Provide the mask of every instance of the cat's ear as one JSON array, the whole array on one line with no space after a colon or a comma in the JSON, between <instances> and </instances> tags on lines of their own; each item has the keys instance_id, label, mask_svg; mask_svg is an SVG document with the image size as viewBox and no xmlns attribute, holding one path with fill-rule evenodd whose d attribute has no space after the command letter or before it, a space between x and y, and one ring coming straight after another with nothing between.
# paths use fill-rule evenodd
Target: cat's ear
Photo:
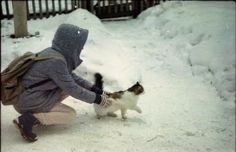
<instances>
[{"instance_id":1,"label":"cat's ear","mask_svg":"<svg viewBox=\"0 0 236 152\"><path fill-rule=\"evenodd\" d=\"M137 81L136 85L140 85L141 84Z\"/></svg>"}]
</instances>

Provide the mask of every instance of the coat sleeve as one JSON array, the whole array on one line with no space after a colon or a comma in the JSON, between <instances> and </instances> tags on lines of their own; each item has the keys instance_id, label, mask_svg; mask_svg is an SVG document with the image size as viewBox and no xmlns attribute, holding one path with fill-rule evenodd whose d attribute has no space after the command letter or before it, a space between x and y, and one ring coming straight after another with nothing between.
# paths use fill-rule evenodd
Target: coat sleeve
<instances>
[{"instance_id":1,"label":"coat sleeve","mask_svg":"<svg viewBox=\"0 0 236 152\"><path fill-rule=\"evenodd\" d=\"M98 95L95 93L84 88L77 84L69 72L66 65L63 61L58 60L54 60L49 66L48 77L52 79L62 90L66 92L73 97L80 100L84 101L88 103L94 103L94 102L98 103L101 99L100 95Z\"/></svg>"},{"instance_id":2,"label":"coat sleeve","mask_svg":"<svg viewBox=\"0 0 236 152\"><path fill-rule=\"evenodd\" d=\"M76 83L81 86L91 91L96 93L97 94L101 94L99 95L103 94L103 91L104 90L100 89L88 81L80 77L74 73L72 73L72 76Z\"/></svg>"},{"instance_id":3,"label":"coat sleeve","mask_svg":"<svg viewBox=\"0 0 236 152\"><path fill-rule=\"evenodd\" d=\"M79 76L74 73L71 74L71 75L75 82L79 85L89 90L91 90L93 86L93 84Z\"/></svg>"}]
</instances>

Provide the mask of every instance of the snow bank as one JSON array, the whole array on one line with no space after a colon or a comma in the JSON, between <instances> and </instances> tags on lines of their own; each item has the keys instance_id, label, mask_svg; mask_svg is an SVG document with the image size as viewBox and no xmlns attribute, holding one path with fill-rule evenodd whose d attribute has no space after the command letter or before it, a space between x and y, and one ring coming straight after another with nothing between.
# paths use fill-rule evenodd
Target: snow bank
<instances>
[{"instance_id":1,"label":"snow bank","mask_svg":"<svg viewBox=\"0 0 236 152\"><path fill-rule=\"evenodd\" d=\"M140 75L138 68L130 65L129 58L131 55L126 51L124 46L122 46L121 42L113 37L113 36L104 26L98 18L86 10L80 9L72 13L66 18L65 22L71 24L77 25L81 27L89 30L89 35L88 40L81 55L84 62L81 67L76 72L83 74L91 81L93 81L93 74L96 72L100 72L104 77L105 85L105 89L109 90L113 90L126 89L135 83L141 80Z\"/></svg>"},{"instance_id":2,"label":"snow bank","mask_svg":"<svg viewBox=\"0 0 236 152\"><path fill-rule=\"evenodd\" d=\"M223 67L230 65L233 58L229 58L225 61L221 60L222 48L218 43L222 42L226 49L233 47L231 40L235 37L228 31L235 31L235 26L230 26L225 34L215 21L223 19L221 15L226 14L225 23L231 25L227 18L233 19L231 9L236 6L229 2L182 2L166 2L159 6L148 9L136 19L125 21L118 21L102 22L85 10L78 10L70 14L57 16L41 20L32 20L28 22L29 32L40 32L40 36L21 39L10 39L9 35L13 33L13 21L1 20L2 30L2 69L16 56L27 51L37 52L51 45L53 35L58 26L63 23L70 23L90 29L89 38L81 55L84 62L75 72L92 81L94 72L101 72L104 76L106 90L116 90L125 89L137 81L141 81L145 89L145 93L141 95L138 104L144 112L140 114L133 111L128 111L128 119L121 122L120 113L118 118L105 118L101 120L96 120L92 105L77 100L71 97L67 98L64 103L74 108L77 113L75 123L70 125L52 126L45 126L33 129L40 139L36 142L29 145L22 139L12 123L13 119L20 115L10 106L2 106L2 133L1 150L9 152L21 151L28 152L64 151L76 152L80 151L87 152L123 152L130 151L141 152L145 151L152 152L160 151L197 152L201 151L216 152L226 151L231 152L235 151L235 102L222 102L213 86L208 82L222 82L226 81L230 83L235 67L224 69ZM221 71L222 68L229 73L223 73L211 74L215 71ZM221 40L222 33L228 41ZM222 61L222 67L217 64ZM224 79L217 81L217 77ZM212 28L215 24L217 28ZM216 49L216 53L211 50ZM213 63L212 56L215 60ZM205 14L201 14L202 10ZM228 51L233 56L235 55Z\"/></svg>"},{"instance_id":3,"label":"snow bank","mask_svg":"<svg viewBox=\"0 0 236 152\"><path fill-rule=\"evenodd\" d=\"M2 50L2 54L4 57L2 61L3 70L9 62L14 58L28 51L37 52L49 46L51 46L51 42L54 34L58 26L63 23L73 24L78 26L89 30L88 40L81 54L83 61L84 61L80 67L76 72L78 72L87 78L88 80L93 81L93 75L95 72L99 72L104 76L105 82L109 84L107 90L122 89L126 89L138 81L140 81L140 74L136 67L130 66L129 58L129 54L125 53L122 44L117 40L112 38L112 34L107 31L107 30L98 18L86 10L82 9L79 9L69 14L58 15L54 17L48 19L36 20L28 23L29 31L31 33L39 32L40 36L28 38L10 39L4 39ZM7 30L2 33L9 37L8 33L13 33L13 25L12 20L8 22L2 22L2 26L6 28L7 26ZM105 56L109 56L108 58ZM108 73L108 69L110 69Z\"/></svg>"},{"instance_id":4,"label":"snow bank","mask_svg":"<svg viewBox=\"0 0 236 152\"><path fill-rule=\"evenodd\" d=\"M232 101L235 97L235 23L235 2L216 2L216 4L205 2L182 2L178 1L176 2L171 2L163 3L159 6L147 9L147 10L138 16L140 25L139 28L147 30L151 32L160 42L162 39L169 41L165 44L174 46L174 49L170 50L175 53L180 59L184 59L189 66L191 66L191 72L196 76L203 78L203 81L212 84L217 89L218 93L223 99ZM203 8L199 12L199 6Z\"/></svg>"}]
</instances>

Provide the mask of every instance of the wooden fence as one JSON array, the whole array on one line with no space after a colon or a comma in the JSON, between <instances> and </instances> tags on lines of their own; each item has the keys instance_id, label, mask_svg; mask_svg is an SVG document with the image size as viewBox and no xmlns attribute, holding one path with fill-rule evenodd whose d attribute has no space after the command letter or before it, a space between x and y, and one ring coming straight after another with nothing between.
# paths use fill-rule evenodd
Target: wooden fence
<instances>
[{"instance_id":1,"label":"wooden fence","mask_svg":"<svg viewBox=\"0 0 236 152\"><path fill-rule=\"evenodd\" d=\"M101 19L108 18L122 17L129 16L137 17L138 14L144 10L152 6L156 5L160 3L160 0L26 0L27 2L27 16L28 20L33 19L41 19L45 17L47 18L51 16L55 16L57 14L64 14L69 13L75 10L76 9L81 8L86 9L97 16ZM0 11L1 15L1 19L8 18L6 19L10 19L13 17L12 0L1 0L1 9Z\"/></svg>"},{"instance_id":2,"label":"wooden fence","mask_svg":"<svg viewBox=\"0 0 236 152\"><path fill-rule=\"evenodd\" d=\"M160 0L99 0L94 6L94 8L93 8L96 15L97 16L102 19L105 18L110 18L121 17L130 16L137 17L138 14L144 10L155 5L160 4Z\"/></svg>"}]
</instances>

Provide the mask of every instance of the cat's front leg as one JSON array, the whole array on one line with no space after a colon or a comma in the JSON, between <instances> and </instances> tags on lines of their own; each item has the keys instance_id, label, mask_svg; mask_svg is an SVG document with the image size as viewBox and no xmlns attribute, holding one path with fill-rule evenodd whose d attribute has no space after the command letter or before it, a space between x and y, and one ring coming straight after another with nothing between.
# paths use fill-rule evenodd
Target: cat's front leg
<instances>
[{"instance_id":1,"label":"cat's front leg","mask_svg":"<svg viewBox=\"0 0 236 152\"><path fill-rule=\"evenodd\" d=\"M122 119L126 120L127 118L127 109L123 108L122 107L121 112Z\"/></svg>"},{"instance_id":2,"label":"cat's front leg","mask_svg":"<svg viewBox=\"0 0 236 152\"><path fill-rule=\"evenodd\" d=\"M137 106L133 109L139 113L142 113L142 111L140 107Z\"/></svg>"},{"instance_id":3,"label":"cat's front leg","mask_svg":"<svg viewBox=\"0 0 236 152\"><path fill-rule=\"evenodd\" d=\"M99 119L103 118L106 114L100 111L98 112L97 110L96 115L97 119Z\"/></svg>"}]
</instances>

